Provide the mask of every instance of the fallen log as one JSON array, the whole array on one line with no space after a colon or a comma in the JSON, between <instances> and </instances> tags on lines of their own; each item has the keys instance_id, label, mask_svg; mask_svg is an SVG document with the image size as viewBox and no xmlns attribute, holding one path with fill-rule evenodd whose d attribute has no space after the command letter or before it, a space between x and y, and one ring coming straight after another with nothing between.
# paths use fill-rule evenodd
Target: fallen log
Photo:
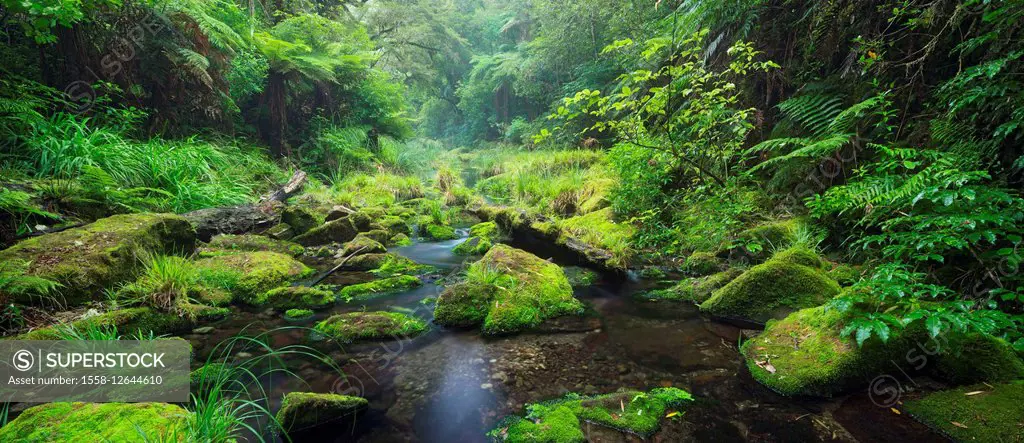
<instances>
[{"instance_id":1,"label":"fallen log","mask_svg":"<svg viewBox=\"0 0 1024 443\"><path fill-rule=\"evenodd\" d=\"M307 179L306 173L300 170L295 172L287 183L278 189L263 196L258 204L231 207L209 208L190 212L182 215L195 227L198 239L207 243L213 236L221 234L242 234L261 231L268 229L279 223L283 208L287 199L302 189Z\"/></svg>"}]
</instances>

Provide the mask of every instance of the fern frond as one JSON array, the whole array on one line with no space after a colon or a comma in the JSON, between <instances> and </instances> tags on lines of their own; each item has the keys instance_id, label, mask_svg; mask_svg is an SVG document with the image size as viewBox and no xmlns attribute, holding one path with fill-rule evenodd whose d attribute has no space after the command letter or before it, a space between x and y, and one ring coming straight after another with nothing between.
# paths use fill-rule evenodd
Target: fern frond
<instances>
[{"instance_id":1,"label":"fern frond","mask_svg":"<svg viewBox=\"0 0 1024 443\"><path fill-rule=\"evenodd\" d=\"M816 137L825 135L834 121L842 112L843 99L839 96L828 94L807 94L791 98L780 103L778 107L785 117L797 124L811 135Z\"/></svg>"}]
</instances>

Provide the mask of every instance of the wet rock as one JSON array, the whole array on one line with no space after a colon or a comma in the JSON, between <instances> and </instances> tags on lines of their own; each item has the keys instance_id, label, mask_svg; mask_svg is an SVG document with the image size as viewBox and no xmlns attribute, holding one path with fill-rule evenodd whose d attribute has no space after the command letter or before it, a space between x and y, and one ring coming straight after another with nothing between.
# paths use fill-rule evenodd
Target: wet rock
<instances>
[{"instance_id":1,"label":"wet rock","mask_svg":"<svg viewBox=\"0 0 1024 443\"><path fill-rule=\"evenodd\" d=\"M259 306L268 305L273 307L263 313L266 317L273 316L275 309L323 309L334 305L338 299L334 292L318 287L296 286L286 286L272 289L260 296L250 300L251 304Z\"/></svg>"},{"instance_id":2,"label":"wet rock","mask_svg":"<svg viewBox=\"0 0 1024 443\"><path fill-rule=\"evenodd\" d=\"M311 274L313 270L307 267L290 256L274 252L258 251L260 252L240 252L233 254L215 256L196 260L195 265L200 281L218 285L232 292L237 298L246 303L259 305L267 291Z\"/></svg>"},{"instance_id":3,"label":"wet rock","mask_svg":"<svg viewBox=\"0 0 1024 443\"><path fill-rule=\"evenodd\" d=\"M280 222L280 204L263 206L245 206L203 209L187 213L182 216L193 226L198 238L203 241L208 241L217 234L242 234L266 230Z\"/></svg>"},{"instance_id":4,"label":"wet rock","mask_svg":"<svg viewBox=\"0 0 1024 443\"><path fill-rule=\"evenodd\" d=\"M190 413L180 406L162 403L102 403L56 402L30 407L0 429L0 441L15 442L54 441L139 441L140 436L184 435L186 422Z\"/></svg>"},{"instance_id":5,"label":"wet rock","mask_svg":"<svg viewBox=\"0 0 1024 443\"><path fill-rule=\"evenodd\" d=\"M301 235L318 226L324 223L323 217L311 210L302 206L296 206L292 205L285 208L281 215L281 222L289 225L296 235Z\"/></svg>"},{"instance_id":6,"label":"wet rock","mask_svg":"<svg viewBox=\"0 0 1024 443\"><path fill-rule=\"evenodd\" d=\"M378 241L370 237L365 233L361 233L357 235L350 241L345 243L339 254L340 256L345 257L355 254L376 254L388 252L387 251L386 247Z\"/></svg>"},{"instance_id":7,"label":"wet rock","mask_svg":"<svg viewBox=\"0 0 1024 443\"><path fill-rule=\"evenodd\" d=\"M328 213L325 220L327 222L345 218L355 212L353 209L348 208L344 206L334 206Z\"/></svg>"},{"instance_id":8,"label":"wet rock","mask_svg":"<svg viewBox=\"0 0 1024 443\"><path fill-rule=\"evenodd\" d=\"M310 246L321 245L333 242L344 243L353 240L359 231L349 219L338 219L320 225L293 239L294 242L304 246Z\"/></svg>"},{"instance_id":9,"label":"wet rock","mask_svg":"<svg viewBox=\"0 0 1024 443\"><path fill-rule=\"evenodd\" d=\"M362 413L368 408L368 401L364 398L342 395L300 392L290 392L284 395L281 408L275 417L285 432L293 432L324 425L344 419L350 420Z\"/></svg>"},{"instance_id":10,"label":"wet rock","mask_svg":"<svg viewBox=\"0 0 1024 443\"><path fill-rule=\"evenodd\" d=\"M261 251L269 251L296 256L300 255L304 252L304 248L297 244L291 242L273 239L269 237L259 235L249 234L236 235L232 234L224 234L216 236L206 245L200 249L201 255L215 255L240 251L246 251L250 252Z\"/></svg>"},{"instance_id":11,"label":"wet rock","mask_svg":"<svg viewBox=\"0 0 1024 443\"><path fill-rule=\"evenodd\" d=\"M427 329L426 323L420 319L396 312L378 312L356 312L334 315L318 323L314 328L318 332L326 336L342 342L350 342L359 340L380 339L401 339L416 335L423 332Z\"/></svg>"},{"instance_id":12,"label":"wet rock","mask_svg":"<svg viewBox=\"0 0 1024 443\"><path fill-rule=\"evenodd\" d=\"M215 329L214 327L210 326L204 326L202 327L196 328L192 330L193 335L194 334L205 335L212 333Z\"/></svg>"},{"instance_id":13,"label":"wet rock","mask_svg":"<svg viewBox=\"0 0 1024 443\"><path fill-rule=\"evenodd\" d=\"M289 240L296 235L293 229L288 224L280 223L268 229L265 233L268 237L279 240Z\"/></svg>"}]
</instances>

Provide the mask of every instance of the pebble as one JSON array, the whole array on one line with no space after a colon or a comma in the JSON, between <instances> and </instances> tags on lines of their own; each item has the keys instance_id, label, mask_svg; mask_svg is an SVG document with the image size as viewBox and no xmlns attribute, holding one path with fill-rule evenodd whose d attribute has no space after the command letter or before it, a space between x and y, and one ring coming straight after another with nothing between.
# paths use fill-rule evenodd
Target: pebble
<instances>
[{"instance_id":1,"label":"pebble","mask_svg":"<svg viewBox=\"0 0 1024 443\"><path fill-rule=\"evenodd\" d=\"M197 334L203 335L212 333L215 329L214 327L210 326L205 326L203 327L199 327L192 330L192 333Z\"/></svg>"},{"instance_id":2,"label":"pebble","mask_svg":"<svg viewBox=\"0 0 1024 443\"><path fill-rule=\"evenodd\" d=\"M490 389L494 386L490 383L484 383L480 385L481 389Z\"/></svg>"}]
</instances>

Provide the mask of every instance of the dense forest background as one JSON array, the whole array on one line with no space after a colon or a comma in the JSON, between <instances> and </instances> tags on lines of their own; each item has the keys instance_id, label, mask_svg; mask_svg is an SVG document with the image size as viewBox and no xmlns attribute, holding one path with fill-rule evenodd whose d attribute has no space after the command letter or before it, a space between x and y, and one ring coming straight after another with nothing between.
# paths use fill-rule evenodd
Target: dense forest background
<instances>
[{"instance_id":1,"label":"dense forest background","mask_svg":"<svg viewBox=\"0 0 1024 443\"><path fill-rule=\"evenodd\" d=\"M1020 194L1024 124L1024 2L1017 0L738 0L710 1L508 0L394 1L2 0L0 88L0 205L5 243L66 223L116 212L185 211L249 202L297 168L311 173L322 198L361 200L359 180L377 176L374 187L406 189L412 176L435 180L449 204L465 204L471 188L499 203L518 206L567 223L612 250L612 264L625 268L648 262L681 260L693 252L743 249L752 256L771 249L771 241L736 233L773 220L804 219L797 237L849 266L853 286L833 303L857 315L846 330L860 342L920 323L934 336L945 329L976 330L1003 337L1023 350L1020 260L1024 206Z\"/></svg>"}]
</instances>

